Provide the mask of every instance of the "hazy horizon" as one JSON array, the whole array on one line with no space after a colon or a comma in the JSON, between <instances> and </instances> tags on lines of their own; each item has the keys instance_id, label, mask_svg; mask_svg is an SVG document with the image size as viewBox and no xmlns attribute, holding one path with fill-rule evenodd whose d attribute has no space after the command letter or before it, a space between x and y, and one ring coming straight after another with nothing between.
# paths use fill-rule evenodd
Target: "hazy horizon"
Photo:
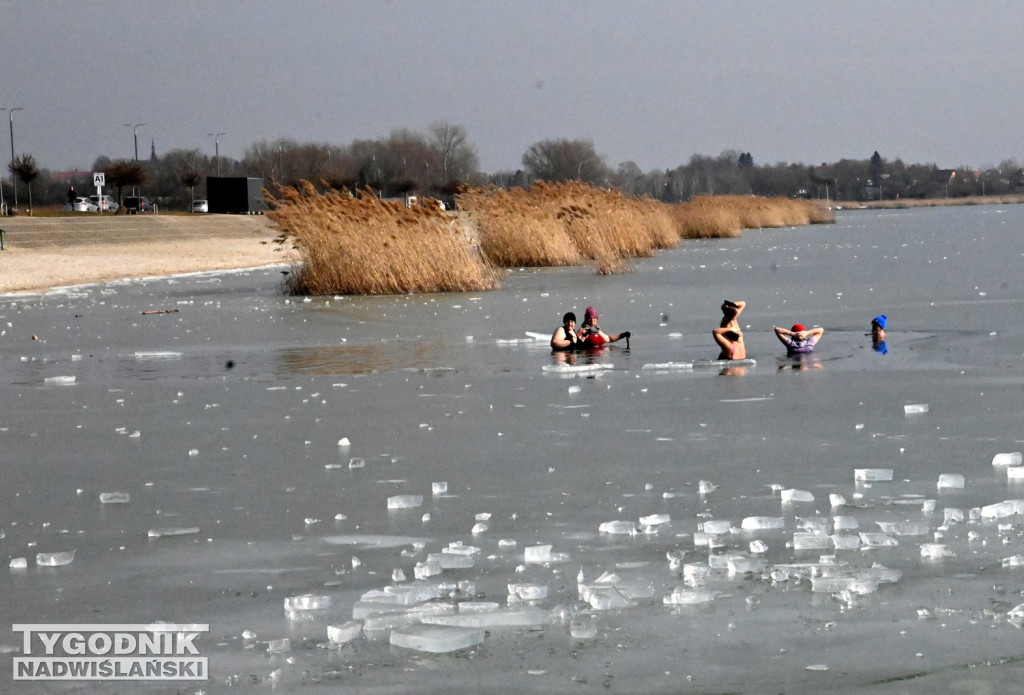
<instances>
[{"instance_id":1,"label":"hazy horizon","mask_svg":"<svg viewBox=\"0 0 1024 695\"><path fill-rule=\"evenodd\" d=\"M695 154L715 155L731 149L752 153L756 164L832 162L842 158L867 159L876 150L886 159L943 167L987 167L1022 155L1017 138L1017 97L1011 80L1023 51L1015 33L1024 18L1024 6L1007 2L867 2L840 5L791 0L775 3L632 2L592 1L476 3L468 0L361 2L310 0L295 2L221 0L215 3L111 0L33 3L0 0L8 35L0 45L0 108L23 108L13 116L16 154L33 154L39 166L53 170L88 169L97 156L134 157L133 127L138 123L139 158L177 148L214 152L214 133L220 133L220 155L238 160L252 143L281 139L349 145L354 139L381 139L397 128L421 131L441 120L464 126L486 172L520 168L522 154L538 140L589 139L610 166L633 160L645 171L677 167ZM0 157L6 162L11 152L4 137Z\"/></svg>"}]
</instances>

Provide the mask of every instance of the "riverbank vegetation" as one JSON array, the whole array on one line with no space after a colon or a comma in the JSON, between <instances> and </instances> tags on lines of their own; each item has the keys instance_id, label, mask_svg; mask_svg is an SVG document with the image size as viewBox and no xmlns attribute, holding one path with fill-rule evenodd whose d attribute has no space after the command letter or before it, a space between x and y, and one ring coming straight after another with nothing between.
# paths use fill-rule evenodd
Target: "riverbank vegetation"
<instances>
[{"instance_id":1,"label":"riverbank vegetation","mask_svg":"<svg viewBox=\"0 0 1024 695\"><path fill-rule=\"evenodd\" d=\"M697 198L687 203L667 205L654 200L596 188L575 181L558 184L539 183L528 189L469 188L457 194L459 212L447 212L433 199L407 205L400 201L382 200L368 191L355 195L329 188L321 193L309 183L280 189L267 216L281 229L280 243L294 246L300 260L287 278L286 290L299 294L375 294L483 290L498 287L501 268L562 266L590 264L602 275L629 271L635 259L651 256L688 238L738 237L744 228L795 226L835 221L829 208L814 201L729 196Z\"/></svg>"}]
</instances>

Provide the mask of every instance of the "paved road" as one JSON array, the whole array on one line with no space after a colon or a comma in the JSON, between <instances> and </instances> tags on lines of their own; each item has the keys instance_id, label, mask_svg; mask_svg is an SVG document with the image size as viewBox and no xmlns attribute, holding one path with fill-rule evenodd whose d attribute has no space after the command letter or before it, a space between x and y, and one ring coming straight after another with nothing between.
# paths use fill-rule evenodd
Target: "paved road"
<instances>
[{"instance_id":1,"label":"paved road","mask_svg":"<svg viewBox=\"0 0 1024 695\"><path fill-rule=\"evenodd\" d=\"M67 247L79 245L138 243L161 240L180 240L184 238L217 238L272 237L277 233L268 219L261 215L244 216L238 215L111 215L82 214L68 217L0 217L0 229L4 230L3 240L5 247L18 248Z\"/></svg>"}]
</instances>

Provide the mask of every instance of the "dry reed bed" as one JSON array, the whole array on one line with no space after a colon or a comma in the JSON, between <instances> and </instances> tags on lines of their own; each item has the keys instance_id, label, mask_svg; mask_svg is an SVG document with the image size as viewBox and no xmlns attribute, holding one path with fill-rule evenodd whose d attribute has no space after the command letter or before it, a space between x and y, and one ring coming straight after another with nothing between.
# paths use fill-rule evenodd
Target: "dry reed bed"
<instances>
[{"instance_id":1,"label":"dry reed bed","mask_svg":"<svg viewBox=\"0 0 1024 695\"><path fill-rule=\"evenodd\" d=\"M363 194L356 198L331 190L321 194L305 181L300 189L283 188L268 215L282 231L281 241L294 244L302 260L288 280L288 291L313 294L376 294L494 289L499 284L498 268L563 266L590 263L602 274L627 271L633 259L652 256L660 250L676 246L682 238L736 237L745 228L792 226L835 221L830 209L813 201L736 196L702 197L675 206L573 182L560 184L538 183L528 190L467 189L458 195L459 217L454 217L429 204L411 207ZM474 251L472 241L478 241L480 254ZM460 224L468 222L469 234Z\"/></svg>"},{"instance_id":2,"label":"dry reed bed","mask_svg":"<svg viewBox=\"0 0 1024 695\"><path fill-rule=\"evenodd\" d=\"M831 223L835 221L834 214L824 202L784 198L768 198L748 196L700 196L693 198L690 202L672 206L673 215L676 221L681 238L724 238L741 236L743 229L772 228L813 224Z\"/></svg>"},{"instance_id":3,"label":"dry reed bed","mask_svg":"<svg viewBox=\"0 0 1024 695\"><path fill-rule=\"evenodd\" d=\"M579 182L553 184L540 182L528 190L518 189L507 191L479 188L465 191L458 196L459 208L469 215L477 227L483 252L496 265L504 267L576 265L584 261L591 262L600 273L620 272L629 268L628 259L651 256L660 249L674 247L680 239L666 206L652 200L632 197L619 192L592 188Z\"/></svg>"},{"instance_id":4,"label":"dry reed bed","mask_svg":"<svg viewBox=\"0 0 1024 695\"><path fill-rule=\"evenodd\" d=\"M449 217L433 207L419 206L411 208L399 203L380 200L369 193L356 198L334 191L318 192L306 181L299 190L290 187L279 190L279 198L271 198L274 208L266 214L282 230L281 243L292 243L299 252L302 262L295 267L286 284L288 291L299 294L391 294L494 289L499 286L498 274L492 266L472 251Z\"/></svg>"}]
</instances>

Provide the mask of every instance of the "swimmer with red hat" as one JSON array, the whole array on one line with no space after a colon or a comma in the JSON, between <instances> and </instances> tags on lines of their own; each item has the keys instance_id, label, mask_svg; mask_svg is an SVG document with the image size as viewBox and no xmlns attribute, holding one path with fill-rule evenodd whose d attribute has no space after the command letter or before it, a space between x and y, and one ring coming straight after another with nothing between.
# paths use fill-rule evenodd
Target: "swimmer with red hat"
<instances>
[{"instance_id":1,"label":"swimmer with red hat","mask_svg":"<svg viewBox=\"0 0 1024 695\"><path fill-rule=\"evenodd\" d=\"M775 334L778 338L787 348L787 354L791 356L796 355L811 353L823 334L824 329L818 326L807 330L802 324L796 323L789 329L774 327Z\"/></svg>"}]
</instances>

